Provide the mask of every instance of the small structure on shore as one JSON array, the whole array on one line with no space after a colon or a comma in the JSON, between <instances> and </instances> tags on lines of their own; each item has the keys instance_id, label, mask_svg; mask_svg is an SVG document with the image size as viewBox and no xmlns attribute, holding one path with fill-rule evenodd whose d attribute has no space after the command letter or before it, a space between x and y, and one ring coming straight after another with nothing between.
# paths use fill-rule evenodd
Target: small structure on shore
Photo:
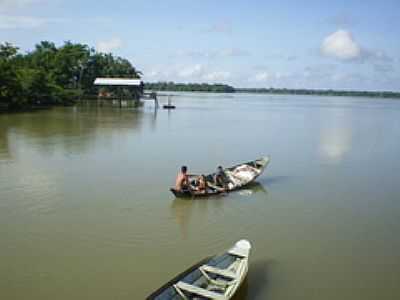
<instances>
[{"instance_id":1,"label":"small structure on shore","mask_svg":"<svg viewBox=\"0 0 400 300\"><path fill-rule=\"evenodd\" d=\"M154 100L155 104L155 108L157 109L159 107L158 96L156 92L152 91L148 92L143 92L142 97L141 95L141 99L148 100Z\"/></svg>"},{"instance_id":2,"label":"small structure on shore","mask_svg":"<svg viewBox=\"0 0 400 300\"><path fill-rule=\"evenodd\" d=\"M111 100L113 104L116 102L119 104L119 107L122 107L124 103L127 106L132 106L133 103L135 106L139 106L141 98L146 99L153 99L155 102L157 108L158 106L157 94L153 93L151 95L147 95L144 91L144 85L142 79L132 78L96 78L94 85L103 87L99 89L97 97L98 103L99 105L103 105L103 101Z\"/></svg>"}]
</instances>

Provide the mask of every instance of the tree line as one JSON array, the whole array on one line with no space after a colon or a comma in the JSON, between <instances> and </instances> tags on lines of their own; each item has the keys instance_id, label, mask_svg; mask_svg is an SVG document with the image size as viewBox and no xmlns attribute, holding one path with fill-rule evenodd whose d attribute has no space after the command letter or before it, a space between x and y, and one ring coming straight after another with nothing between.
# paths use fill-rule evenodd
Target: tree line
<instances>
[{"instance_id":1,"label":"tree line","mask_svg":"<svg viewBox=\"0 0 400 300\"><path fill-rule=\"evenodd\" d=\"M35 46L34 50L26 53L20 53L19 48L9 43L0 43L0 110L13 110L52 105L66 105L71 104L82 95L97 93L97 89L93 84L96 77L104 77L140 78L141 73L126 59L109 54L97 52L86 44L73 43L68 41L58 47L53 42L43 41Z\"/></svg>"},{"instance_id":2,"label":"tree line","mask_svg":"<svg viewBox=\"0 0 400 300\"><path fill-rule=\"evenodd\" d=\"M365 97L388 98L400 98L400 92L382 91L358 91L340 90L336 90L308 89L304 89L268 88L236 88L234 92L251 93L271 94L294 95L310 95L333 96L338 96L361 97Z\"/></svg>"},{"instance_id":3,"label":"tree line","mask_svg":"<svg viewBox=\"0 0 400 300\"><path fill-rule=\"evenodd\" d=\"M145 89L149 90L158 91L172 91L195 92L221 92L228 93L235 92L235 88L231 86L224 84L218 84L196 83L183 83L165 82L161 82L151 83L147 82L145 85Z\"/></svg>"},{"instance_id":4,"label":"tree line","mask_svg":"<svg viewBox=\"0 0 400 300\"><path fill-rule=\"evenodd\" d=\"M307 89L298 89L276 88L235 88L229 85L223 84L210 84L202 83L203 84L190 83L157 82L155 83L145 83L145 89L156 91L174 91L197 92L213 92L236 93L247 93L293 95L310 95L333 96L365 97L388 98L400 98L400 92L382 91L357 91L339 90Z\"/></svg>"}]
</instances>

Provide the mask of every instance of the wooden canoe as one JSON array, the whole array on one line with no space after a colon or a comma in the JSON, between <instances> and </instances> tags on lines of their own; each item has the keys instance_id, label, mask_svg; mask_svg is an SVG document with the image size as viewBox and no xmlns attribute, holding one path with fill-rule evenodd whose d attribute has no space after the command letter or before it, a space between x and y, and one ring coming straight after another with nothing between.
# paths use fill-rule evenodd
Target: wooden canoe
<instances>
[{"instance_id":1,"label":"wooden canoe","mask_svg":"<svg viewBox=\"0 0 400 300\"><path fill-rule=\"evenodd\" d=\"M248 270L248 263L251 246L250 242L246 240L239 240L234 246L223 253L203 260L196 264L177 276L146 298L148 300L175 300L202 299L225 300L231 299L239 288L247 274Z\"/></svg>"},{"instance_id":2,"label":"wooden canoe","mask_svg":"<svg viewBox=\"0 0 400 300\"><path fill-rule=\"evenodd\" d=\"M195 185L191 184L190 188L183 190L179 191L174 188L170 188L170 190L176 197L180 198L184 198L205 197L232 191L242 188L253 182L256 178L262 174L264 170L270 162L270 157L268 156L263 158L233 166L229 168L224 169L224 172L229 182L225 190L220 187L216 186L215 179L216 172L206 176L207 186L206 190L200 191L196 190ZM189 178L190 182L195 182L199 175L190 175Z\"/></svg>"}]
</instances>

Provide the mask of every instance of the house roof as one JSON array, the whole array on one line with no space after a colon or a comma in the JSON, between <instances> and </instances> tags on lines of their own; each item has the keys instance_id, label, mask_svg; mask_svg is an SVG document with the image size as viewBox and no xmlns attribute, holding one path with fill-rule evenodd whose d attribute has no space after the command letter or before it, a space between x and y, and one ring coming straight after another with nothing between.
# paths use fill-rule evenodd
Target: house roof
<instances>
[{"instance_id":1,"label":"house roof","mask_svg":"<svg viewBox=\"0 0 400 300\"><path fill-rule=\"evenodd\" d=\"M142 80L141 79L137 79L117 78L96 78L94 82L95 85L115 86L139 86L142 84Z\"/></svg>"}]
</instances>

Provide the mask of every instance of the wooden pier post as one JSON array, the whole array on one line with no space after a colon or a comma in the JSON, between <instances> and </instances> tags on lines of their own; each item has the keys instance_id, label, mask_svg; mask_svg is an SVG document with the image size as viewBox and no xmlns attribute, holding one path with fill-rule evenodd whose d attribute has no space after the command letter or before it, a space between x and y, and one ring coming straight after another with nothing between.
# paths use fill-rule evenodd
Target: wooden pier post
<instances>
[{"instance_id":1,"label":"wooden pier post","mask_svg":"<svg viewBox=\"0 0 400 300\"><path fill-rule=\"evenodd\" d=\"M156 108L159 108L159 104L158 100L157 95L158 94L154 93L154 97L155 105Z\"/></svg>"},{"instance_id":2,"label":"wooden pier post","mask_svg":"<svg viewBox=\"0 0 400 300\"><path fill-rule=\"evenodd\" d=\"M119 88L119 107L122 108L122 90L123 89Z\"/></svg>"}]
</instances>

